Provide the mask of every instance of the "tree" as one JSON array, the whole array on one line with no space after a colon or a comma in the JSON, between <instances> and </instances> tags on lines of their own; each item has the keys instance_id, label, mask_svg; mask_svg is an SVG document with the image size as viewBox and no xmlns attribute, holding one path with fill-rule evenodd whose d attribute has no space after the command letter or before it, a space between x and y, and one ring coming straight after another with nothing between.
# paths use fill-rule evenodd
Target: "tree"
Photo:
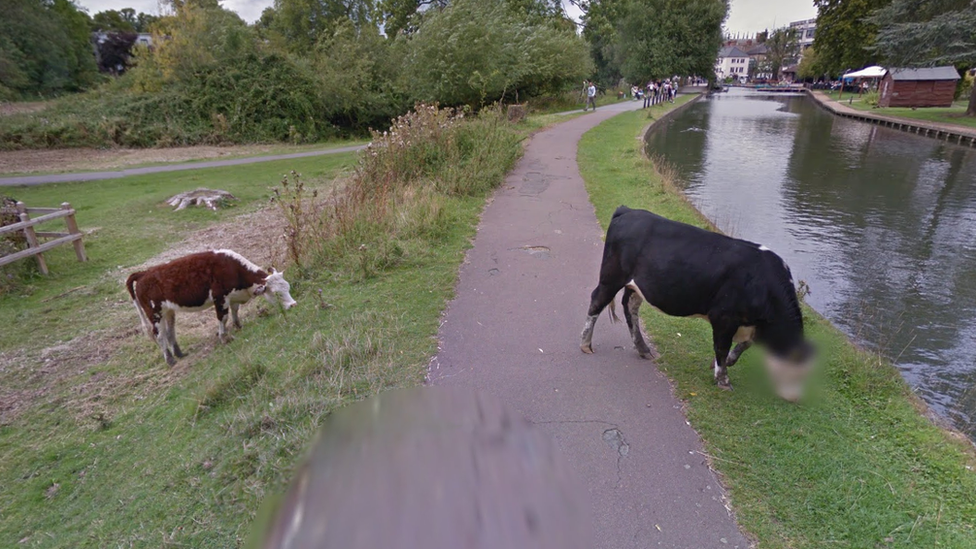
<instances>
[{"instance_id":1,"label":"tree","mask_svg":"<svg viewBox=\"0 0 976 549\"><path fill-rule=\"evenodd\" d=\"M43 2L35 0L2 0L0 6L0 62L3 67L0 79L0 92L13 96L56 93L81 90L93 84L98 74L91 48L88 16L69 0L50 0Z\"/></svg>"},{"instance_id":2,"label":"tree","mask_svg":"<svg viewBox=\"0 0 976 549\"><path fill-rule=\"evenodd\" d=\"M783 67L795 63L799 52L799 45L796 30L791 28L785 28L774 31L765 42L767 49L766 59L768 63L769 70L774 80L778 80Z\"/></svg>"},{"instance_id":3,"label":"tree","mask_svg":"<svg viewBox=\"0 0 976 549\"><path fill-rule=\"evenodd\" d=\"M894 0L890 5L874 13L868 20L881 29L872 50L894 66L913 67L951 64L964 71L976 65L976 3L966 0ZM970 95L966 116L976 116L976 85Z\"/></svg>"},{"instance_id":4,"label":"tree","mask_svg":"<svg viewBox=\"0 0 976 549\"><path fill-rule=\"evenodd\" d=\"M620 65L621 56L617 54L618 44L617 28L622 18L623 12L626 6L626 0L589 0L578 4L583 11L583 36L590 46L590 52L595 64L595 80L604 87L616 86L622 75Z\"/></svg>"},{"instance_id":5,"label":"tree","mask_svg":"<svg viewBox=\"0 0 976 549\"><path fill-rule=\"evenodd\" d=\"M728 15L728 2L724 0L686 0L680 3L667 0L629 0L622 11L622 17L618 25L618 35L619 45L616 50L623 75L629 82L645 82L653 78L661 78L676 75L698 75L714 79L714 67L716 55L722 43L722 25Z\"/></svg>"},{"instance_id":6,"label":"tree","mask_svg":"<svg viewBox=\"0 0 976 549\"><path fill-rule=\"evenodd\" d=\"M130 33L135 32L135 27L134 22L127 19L120 11L114 10L106 10L95 14L92 18L90 25L92 31L113 32L119 32ZM130 7L124 10L133 11Z\"/></svg>"},{"instance_id":7,"label":"tree","mask_svg":"<svg viewBox=\"0 0 976 549\"><path fill-rule=\"evenodd\" d=\"M581 81L592 69L585 43L572 31L545 23L537 22L509 7L505 0L455 0L450 6L425 16L416 33L397 36L398 46L406 51L403 69L405 84L412 99L423 101L438 101L447 105L467 105L476 106L507 98L522 98L548 92L560 91Z\"/></svg>"},{"instance_id":8,"label":"tree","mask_svg":"<svg viewBox=\"0 0 976 549\"><path fill-rule=\"evenodd\" d=\"M359 28L376 25L374 0L275 0L273 17L271 17L271 31L282 37L289 50L295 53L310 52L321 36L331 34L339 22L345 20L351 21Z\"/></svg>"},{"instance_id":9,"label":"tree","mask_svg":"<svg viewBox=\"0 0 976 549\"><path fill-rule=\"evenodd\" d=\"M877 33L877 26L865 19L873 12L890 4L892 0L813 0L818 12L816 35L814 45L824 70L832 74L840 74L849 69L855 69L878 62L878 55L869 49L873 43Z\"/></svg>"},{"instance_id":10,"label":"tree","mask_svg":"<svg viewBox=\"0 0 976 549\"><path fill-rule=\"evenodd\" d=\"M823 74L820 68L817 53L814 47L809 47L803 52L803 56L797 68L797 75L802 79L815 79Z\"/></svg>"}]
</instances>

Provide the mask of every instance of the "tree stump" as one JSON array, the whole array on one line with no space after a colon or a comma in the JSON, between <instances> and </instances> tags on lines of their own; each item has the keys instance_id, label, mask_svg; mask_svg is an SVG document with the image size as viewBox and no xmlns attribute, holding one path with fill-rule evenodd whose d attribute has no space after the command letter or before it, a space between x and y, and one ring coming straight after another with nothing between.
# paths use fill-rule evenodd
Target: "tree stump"
<instances>
[{"instance_id":1,"label":"tree stump","mask_svg":"<svg viewBox=\"0 0 976 549\"><path fill-rule=\"evenodd\" d=\"M225 206L231 201L236 200L236 197L227 191L202 188L177 194L166 201L170 205L175 207L175 211L180 211L191 205L204 206L216 212L218 207Z\"/></svg>"}]
</instances>

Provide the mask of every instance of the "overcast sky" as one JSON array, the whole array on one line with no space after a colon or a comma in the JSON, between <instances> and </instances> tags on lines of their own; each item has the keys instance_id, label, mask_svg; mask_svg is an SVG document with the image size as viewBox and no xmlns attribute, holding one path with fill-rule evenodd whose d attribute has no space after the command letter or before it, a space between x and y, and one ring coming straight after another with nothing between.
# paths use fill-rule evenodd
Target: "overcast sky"
<instances>
[{"instance_id":1,"label":"overcast sky","mask_svg":"<svg viewBox=\"0 0 976 549\"><path fill-rule=\"evenodd\" d=\"M729 32L748 34L785 25L792 21L812 18L816 16L816 11L811 0L732 0L731 12L726 27ZM138 11L156 14L160 13L159 0L75 0L78 4L88 9L89 13L93 15L100 11L130 7ZM265 7L272 5L273 0L222 0L221 4L226 8L236 11L248 22L252 22L259 18L262 11ZM567 10L574 18L579 16L579 10L569 5Z\"/></svg>"}]
</instances>

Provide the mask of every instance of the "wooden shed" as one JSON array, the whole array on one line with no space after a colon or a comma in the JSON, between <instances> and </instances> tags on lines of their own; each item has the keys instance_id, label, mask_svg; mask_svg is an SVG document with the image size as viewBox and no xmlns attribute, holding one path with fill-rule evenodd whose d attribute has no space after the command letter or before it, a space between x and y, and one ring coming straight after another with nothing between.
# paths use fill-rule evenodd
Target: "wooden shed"
<instances>
[{"instance_id":1,"label":"wooden shed","mask_svg":"<svg viewBox=\"0 0 976 549\"><path fill-rule=\"evenodd\" d=\"M955 68L951 66L914 69L890 69L881 81L879 107L951 107L955 95L956 83L960 77Z\"/></svg>"}]
</instances>

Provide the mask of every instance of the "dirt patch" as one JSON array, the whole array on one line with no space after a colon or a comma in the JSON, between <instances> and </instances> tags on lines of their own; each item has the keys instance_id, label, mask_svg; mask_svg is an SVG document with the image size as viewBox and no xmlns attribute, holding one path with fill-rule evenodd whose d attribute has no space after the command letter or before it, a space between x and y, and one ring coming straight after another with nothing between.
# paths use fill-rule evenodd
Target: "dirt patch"
<instances>
[{"instance_id":1,"label":"dirt patch","mask_svg":"<svg viewBox=\"0 0 976 549\"><path fill-rule=\"evenodd\" d=\"M52 102L40 101L38 102L14 102L0 103L0 116L38 112L48 107Z\"/></svg>"},{"instance_id":2,"label":"dirt patch","mask_svg":"<svg viewBox=\"0 0 976 549\"><path fill-rule=\"evenodd\" d=\"M60 342L42 349L13 349L0 352L0 425L10 424L27 410L46 403L54 403L70 411L79 423L96 429L108 425L119 404L153 398L162 398L165 389L179 380L217 346L217 321L213 310L177 315L177 335L188 356L171 368L166 365L155 344L142 329L135 309L124 292L124 282L129 274L194 252L224 248L233 249L260 266L282 268L284 264L284 221L275 207L268 207L197 231L166 251L138 266L105 274L116 281L120 290L120 298L100 305L99 315L112 327L83 334L69 341ZM245 330L265 305L261 299L240 309L240 315ZM152 350L153 359L146 363L147 350ZM135 368L120 367L121 364L139 365Z\"/></svg>"},{"instance_id":3,"label":"dirt patch","mask_svg":"<svg viewBox=\"0 0 976 549\"><path fill-rule=\"evenodd\" d=\"M281 152L284 147L280 145L241 145L237 146L205 146L179 147L160 149L95 149L91 148L0 151L0 173L41 173L111 170L122 169L138 165L245 156Z\"/></svg>"}]
</instances>

